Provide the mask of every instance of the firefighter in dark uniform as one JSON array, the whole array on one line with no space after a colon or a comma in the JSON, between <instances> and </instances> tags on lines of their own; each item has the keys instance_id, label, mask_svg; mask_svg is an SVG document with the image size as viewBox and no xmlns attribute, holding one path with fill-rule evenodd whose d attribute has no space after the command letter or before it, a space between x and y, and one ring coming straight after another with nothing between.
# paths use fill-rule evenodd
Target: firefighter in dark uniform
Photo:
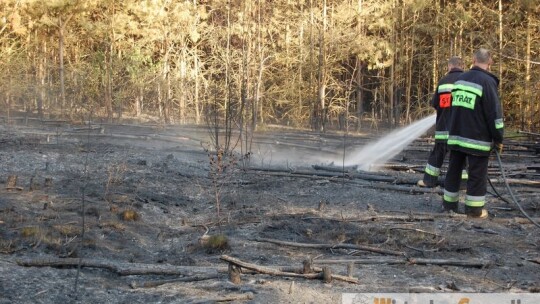
<instances>
[{"instance_id":1,"label":"firefighter in dark uniform","mask_svg":"<svg viewBox=\"0 0 540 304\"><path fill-rule=\"evenodd\" d=\"M459 57L455 56L448 59L448 72L439 82L436 90L431 101L431 105L436 111L436 119L435 144L429 155L423 179L418 181L417 185L421 187L436 187L442 166L447 152L448 128L447 124L449 120L451 107L451 96L454 83L463 72L463 60ZM464 169L462 178L467 179L467 174Z\"/></svg>"},{"instance_id":2,"label":"firefighter in dark uniform","mask_svg":"<svg viewBox=\"0 0 540 304\"><path fill-rule=\"evenodd\" d=\"M481 48L473 54L473 68L459 76L453 87L451 113L449 123L449 135L447 144L450 151L449 165L444 184L443 208L447 210L458 211L459 191L462 169L465 161L467 161L469 177L467 184L465 207L465 213L471 217L487 218L488 214L485 208L485 197L487 189L487 173L489 156L493 147L502 152L503 133L504 128L501 104L497 92L499 80L496 76L489 72L492 61L490 52L486 49Z\"/></svg>"}]
</instances>

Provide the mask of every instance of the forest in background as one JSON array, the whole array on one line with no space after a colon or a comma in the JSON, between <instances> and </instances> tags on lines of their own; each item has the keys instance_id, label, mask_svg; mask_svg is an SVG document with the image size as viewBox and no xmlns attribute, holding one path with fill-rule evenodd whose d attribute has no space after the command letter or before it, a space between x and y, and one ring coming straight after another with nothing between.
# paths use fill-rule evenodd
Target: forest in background
<instances>
[{"instance_id":1,"label":"forest in background","mask_svg":"<svg viewBox=\"0 0 540 304\"><path fill-rule=\"evenodd\" d=\"M19 111L40 117L59 117L83 122L94 116L110 122L130 117L155 117L162 124L200 123L252 132L258 127L272 123L321 131L326 129L361 130L363 126L384 123L391 126L407 124L434 111L428 105L436 83L446 72L446 60L453 55L462 56L469 67L472 52L481 46L492 50L495 61L491 71L500 77L500 93L507 125L522 130L533 132L540 130L540 57L540 9L535 0L502 1L496 0L233 0L1 0L0 5L0 99L3 113Z\"/></svg>"}]
</instances>

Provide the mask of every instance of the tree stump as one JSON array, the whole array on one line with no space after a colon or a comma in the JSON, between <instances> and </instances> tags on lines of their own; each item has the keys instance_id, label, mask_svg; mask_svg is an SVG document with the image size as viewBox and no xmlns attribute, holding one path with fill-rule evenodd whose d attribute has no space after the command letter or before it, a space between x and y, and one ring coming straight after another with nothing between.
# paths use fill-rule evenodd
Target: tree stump
<instances>
[{"instance_id":1,"label":"tree stump","mask_svg":"<svg viewBox=\"0 0 540 304\"><path fill-rule=\"evenodd\" d=\"M331 283L332 281L332 272L330 267L326 266L324 267L323 268L323 282L326 283Z\"/></svg>"},{"instance_id":2,"label":"tree stump","mask_svg":"<svg viewBox=\"0 0 540 304\"><path fill-rule=\"evenodd\" d=\"M47 188L52 186L53 182L53 178L51 177L46 177L44 181L44 187Z\"/></svg>"},{"instance_id":3,"label":"tree stump","mask_svg":"<svg viewBox=\"0 0 540 304\"><path fill-rule=\"evenodd\" d=\"M33 175L30 179L29 187L29 191L39 190L41 188L40 185L36 182L37 178L34 176Z\"/></svg>"},{"instance_id":4,"label":"tree stump","mask_svg":"<svg viewBox=\"0 0 540 304\"><path fill-rule=\"evenodd\" d=\"M18 176L16 175L9 175L7 179L6 186L6 188L15 188L17 184Z\"/></svg>"},{"instance_id":5,"label":"tree stump","mask_svg":"<svg viewBox=\"0 0 540 304\"><path fill-rule=\"evenodd\" d=\"M234 284L239 284L241 283L241 279L240 275L241 271L241 268L231 263L230 262L228 266L228 270L229 280Z\"/></svg>"},{"instance_id":6,"label":"tree stump","mask_svg":"<svg viewBox=\"0 0 540 304\"><path fill-rule=\"evenodd\" d=\"M349 263L347 266L347 273L348 277L353 277L354 269L354 263Z\"/></svg>"},{"instance_id":7,"label":"tree stump","mask_svg":"<svg viewBox=\"0 0 540 304\"><path fill-rule=\"evenodd\" d=\"M311 259L305 259L303 262L303 273L306 274L312 273L314 272L313 270L312 263Z\"/></svg>"}]
</instances>

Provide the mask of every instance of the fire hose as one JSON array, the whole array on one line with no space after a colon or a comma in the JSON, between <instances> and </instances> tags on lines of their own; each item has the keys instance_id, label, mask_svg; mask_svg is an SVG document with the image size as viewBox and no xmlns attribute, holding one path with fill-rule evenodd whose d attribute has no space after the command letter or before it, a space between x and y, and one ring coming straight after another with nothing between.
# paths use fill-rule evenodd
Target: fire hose
<instances>
[{"instance_id":1,"label":"fire hose","mask_svg":"<svg viewBox=\"0 0 540 304\"><path fill-rule=\"evenodd\" d=\"M540 224L538 223L528 215L519 202L518 202L511 189L505 175L502 162L501 160L500 153L495 148L495 153L499 167L502 177L504 183L511 197L512 202L516 205L522 214L532 223L536 226L540 228ZM503 198L497 193L501 199L502 199L507 202L508 201ZM493 188L495 192L497 191Z\"/></svg>"}]
</instances>

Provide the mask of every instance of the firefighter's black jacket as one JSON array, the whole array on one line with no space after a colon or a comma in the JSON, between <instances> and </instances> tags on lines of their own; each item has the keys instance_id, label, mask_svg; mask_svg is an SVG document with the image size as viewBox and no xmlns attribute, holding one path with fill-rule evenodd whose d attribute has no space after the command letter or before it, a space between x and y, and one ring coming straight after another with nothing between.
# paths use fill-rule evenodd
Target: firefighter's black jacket
<instances>
[{"instance_id":1,"label":"firefighter's black jacket","mask_svg":"<svg viewBox=\"0 0 540 304\"><path fill-rule=\"evenodd\" d=\"M451 106L451 95L454 83L463 72L463 70L458 68L452 68L438 83L436 91L433 96L431 103L431 105L436 111L436 125L435 138L436 142L442 142L446 143L449 135L448 130L448 122L450 118Z\"/></svg>"},{"instance_id":2,"label":"firefighter's black jacket","mask_svg":"<svg viewBox=\"0 0 540 304\"><path fill-rule=\"evenodd\" d=\"M499 81L497 77L489 72L478 67L474 66L472 69L460 75L453 86L451 114L449 124L449 132L448 145L449 149L456 150L471 154L483 156L488 156L494 143L502 143L503 139L504 127L502 115L502 110L497 91Z\"/></svg>"}]
</instances>

